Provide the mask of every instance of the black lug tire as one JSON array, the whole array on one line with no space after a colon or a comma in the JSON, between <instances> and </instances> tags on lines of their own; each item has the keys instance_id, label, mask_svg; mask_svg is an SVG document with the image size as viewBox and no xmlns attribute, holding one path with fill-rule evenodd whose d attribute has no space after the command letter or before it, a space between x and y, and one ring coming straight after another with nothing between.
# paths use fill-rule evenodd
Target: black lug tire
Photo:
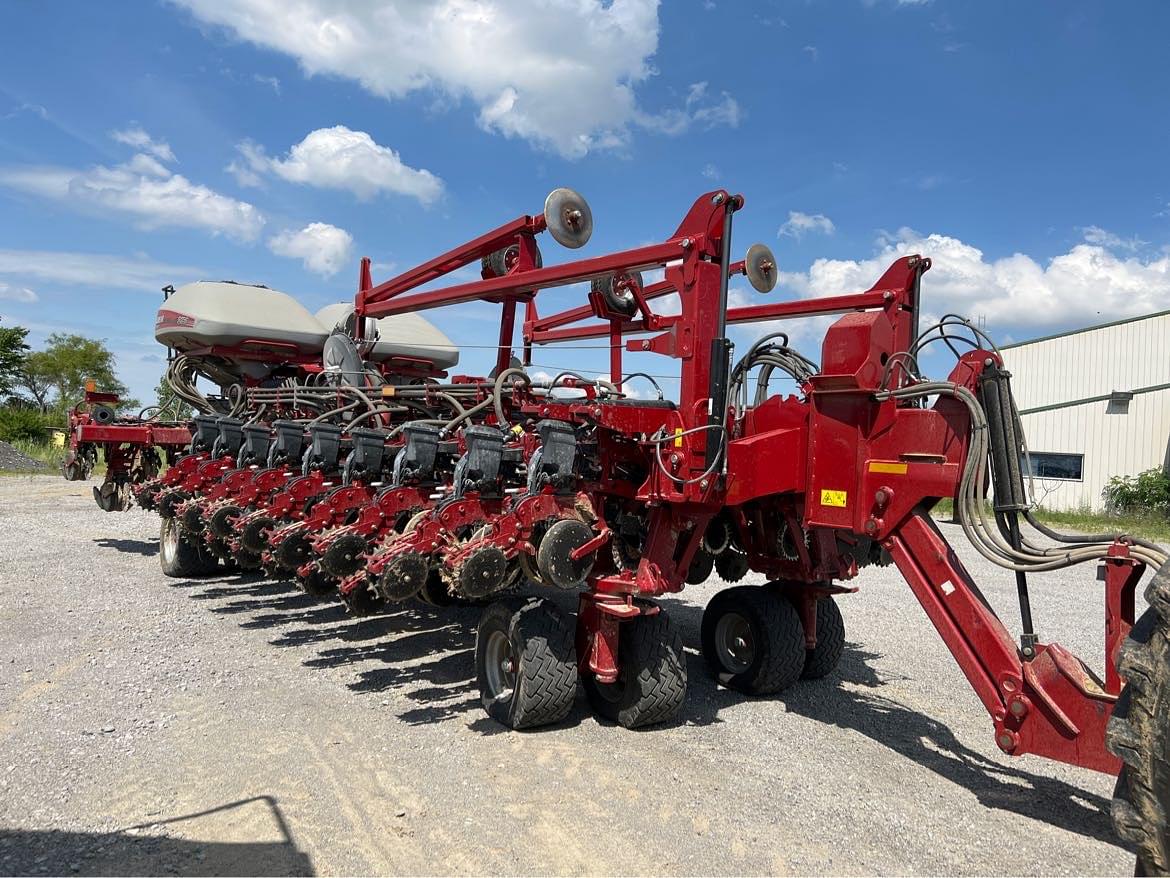
<instances>
[{"instance_id":1,"label":"black lug tire","mask_svg":"<svg viewBox=\"0 0 1170 878\"><path fill-rule=\"evenodd\" d=\"M674 718L685 703L687 684L687 667L681 636L664 611L651 615L642 615L621 624L619 638L619 679L613 684L601 684L591 675L583 676L584 687L594 710L603 717L630 729L666 722Z\"/></svg>"},{"instance_id":2,"label":"black lug tire","mask_svg":"<svg viewBox=\"0 0 1170 878\"><path fill-rule=\"evenodd\" d=\"M733 548L728 548L715 557L715 570L722 579L730 584L738 582L746 575L750 568L746 554Z\"/></svg>"},{"instance_id":3,"label":"black lug tire","mask_svg":"<svg viewBox=\"0 0 1170 878\"><path fill-rule=\"evenodd\" d=\"M1107 727L1106 742L1108 749L1124 762L1115 791L1111 809L1115 827L1119 835L1137 849L1136 875L1170 875L1170 699L1170 566L1169 562L1159 570L1147 587L1146 598L1150 606L1137 622L1120 650L1119 669L1126 683Z\"/></svg>"},{"instance_id":4,"label":"black lug tire","mask_svg":"<svg viewBox=\"0 0 1170 878\"><path fill-rule=\"evenodd\" d=\"M775 589L757 586L737 586L720 592L711 600L703 614L701 629L702 652L718 681L724 686L752 695L774 694L794 684L805 670L806 652L803 626L795 607ZM734 612L749 623L755 648L753 658L746 668L736 669L724 663L717 645L717 634L720 618Z\"/></svg>"},{"instance_id":5,"label":"black lug tire","mask_svg":"<svg viewBox=\"0 0 1170 878\"><path fill-rule=\"evenodd\" d=\"M182 532L175 518L162 518L160 526L160 540L159 553L160 565L165 576L173 578L189 578L208 575L214 572L218 566L216 559L200 547L190 543Z\"/></svg>"},{"instance_id":6,"label":"black lug tire","mask_svg":"<svg viewBox=\"0 0 1170 878\"><path fill-rule=\"evenodd\" d=\"M533 728L558 722L571 710L576 691L577 675L574 645L574 630L554 604L544 599L528 598L494 602L484 611L477 628L475 655L477 680L484 709L493 719L513 729ZM487 666L488 651L493 635L505 637L517 662L514 684L510 689L493 694Z\"/></svg>"},{"instance_id":7,"label":"black lug tire","mask_svg":"<svg viewBox=\"0 0 1170 878\"><path fill-rule=\"evenodd\" d=\"M804 668L801 676L805 679L820 679L831 673L837 666L843 653L845 641L845 630L844 621L839 607L831 596L824 596L817 601L816 644L815 649L807 650Z\"/></svg>"},{"instance_id":8,"label":"black lug tire","mask_svg":"<svg viewBox=\"0 0 1170 878\"><path fill-rule=\"evenodd\" d=\"M687 584L696 585L703 584L710 576L715 566L715 557L700 547L694 555L688 569L685 580Z\"/></svg>"}]
</instances>

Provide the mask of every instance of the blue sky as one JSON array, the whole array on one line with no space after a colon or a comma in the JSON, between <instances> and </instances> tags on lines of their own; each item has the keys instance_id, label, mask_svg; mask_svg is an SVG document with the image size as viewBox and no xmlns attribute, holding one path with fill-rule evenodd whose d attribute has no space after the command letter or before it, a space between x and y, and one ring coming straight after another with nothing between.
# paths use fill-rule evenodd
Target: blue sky
<instances>
[{"instance_id":1,"label":"blue sky","mask_svg":"<svg viewBox=\"0 0 1170 878\"><path fill-rule=\"evenodd\" d=\"M55 328L108 338L126 383L145 400L161 369L163 352L151 335L160 286L201 278L258 281L294 294L311 308L352 297L360 254L374 258L378 280L518 214L538 211L549 189L567 184L587 195L597 227L585 255L641 244L670 234L697 194L720 185L744 193L748 204L736 221L737 250L759 239L774 248L785 275L775 297L815 296L866 288L900 252L922 252L936 263L924 282L928 310L966 312L1003 341L1170 307L1170 67L1165 52L1170 3L1049 3L862 0L738 3L727 0L547 0L543 3L303 0L295 6L273 0L180 0L164 2L8 4L0 37L0 316L33 329L34 344ZM490 329L486 305L436 312L434 318L456 343L482 343ZM604 354L565 350L541 362L604 369ZM802 348L817 357L819 325L793 328ZM468 347L460 371L486 370L486 352ZM542 240L547 263L574 256ZM661 373L675 367L659 359L642 365Z\"/></svg>"}]
</instances>

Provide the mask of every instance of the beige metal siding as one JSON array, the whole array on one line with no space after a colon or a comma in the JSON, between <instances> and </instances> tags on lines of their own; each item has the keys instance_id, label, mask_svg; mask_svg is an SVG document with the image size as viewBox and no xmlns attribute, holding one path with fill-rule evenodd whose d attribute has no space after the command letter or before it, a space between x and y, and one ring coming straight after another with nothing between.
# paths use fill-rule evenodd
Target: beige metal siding
<instances>
[{"instance_id":1,"label":"beige metal siding","mask_svg":"<svg viewBox=\"0 0 1170 878\"><path fill-rule=\"evenodd\" d=\"M1082 481L1034 479L1035 499L1049 509L1072 510L1083 508L1101 508L1101 491L1114 475L1131 475L1165 463L1170 426L1170 389L1136 396L1130 403L1128 414L1108 414L1108 402L1096 402L1022 416L1029 448L1034 451L1083 454Z\"/></svg>"},{"instance_id":2,"label":"beige metal siding","mask_svg":"<svg viewBox=\"0 0 1170 878\"><path fill-rule=\"evenodd\" d=\"M1013 386L1019 408L1026 409L1110 393L1116 390L1129 390L1170 382L1170 314L1021 345L1004 351L1005 362L1013 375Z\"/></svg>"}]
</instances>

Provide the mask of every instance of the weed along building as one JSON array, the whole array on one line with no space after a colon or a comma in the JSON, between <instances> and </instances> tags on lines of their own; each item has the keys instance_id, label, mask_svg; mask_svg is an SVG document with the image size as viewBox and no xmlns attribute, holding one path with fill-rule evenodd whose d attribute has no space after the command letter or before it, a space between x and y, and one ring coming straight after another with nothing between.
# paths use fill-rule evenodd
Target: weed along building
<instances>
[{"instance_id":1,"label":"weed along building","mask_svg":"<svg viewBox=\"0 0 1170 878\"><path fill-rule=\"evenodd\" d=\"M1112 476L1132 476L1149 469L1168 465L1170 433L1170 310L1006 346L1002 349L1006 365L1013 375L1013 387L1030 450L1036 500L1045 507L1053 510L1099 509L1103 506L1102 491Z\"/></svg>"}]
</instances>

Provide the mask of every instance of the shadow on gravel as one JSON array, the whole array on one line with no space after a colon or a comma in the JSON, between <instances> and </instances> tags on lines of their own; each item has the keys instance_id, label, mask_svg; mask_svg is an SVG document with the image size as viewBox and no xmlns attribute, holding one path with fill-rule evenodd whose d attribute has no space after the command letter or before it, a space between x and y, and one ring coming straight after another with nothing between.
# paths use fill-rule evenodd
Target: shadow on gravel
<instances>
[{"instance_id":1,"label":"shadow on gravel","mask_svg":"<svg viewBox=\"0 0 1170 878\"><path fill-rule=\"evenodd\" d=\"M276 876L281 875L311 876L316 874L308 854L298 848L293 840L275 798L262 796L235 802L194 814L189 814L106 833L71 832L58 830L28 830L0 828L0 875L48 874L117 875L152 875L167 874L187 876L236 875ZM283 840L266 842L235 842L201 841L151 833L166 825L199 818L244 806L255 801L267 804Z\"/></svg>"},{"instance_id":2,"label":"shadow on gravel","mask_svg":"<svg viewBox=\"0 0 1170 878\"><path fill-rule=\"evenodd\" d=\"M870 663L881 655L867 650L862 645L847 642L840 662L833 674L822 680L800 682L771 699L783 710L824 724L856 732L972 792L984 807L1007 811L1050 823L1058 828L1111 844L1119 844L1110 817L1110 800L1065 782L1004 764L962 744L948 726L875 692L890 681L889 675L879 674ZM718 686L701 656L688 654L688 697L681 722L702 725L719 722L718 711L745 700L747 696ZM673 601L664 603L688 644L699 642L702 608ZM991 721L987 721L987 736L991 740Z\"/></svg>"},{"instance_id":3,"label":"shadow on gravel","mask_svg":"<svg viewBox=\"0 0 1170 878\"><path fill-rule=\"evenodd\" d=\"M157 539L149 540L143 540L112 538L100 538L93 541L102 548L111 548L120 552L152 557L157 555L159 550L159 544Z\"/></svg>"},{"instance_id":4,"label":"shadow on gravel","mask_svg":"<svg viewBox=\"0 0 1170 878\"><path fill-rule=\"evenodd\" d=\"M357 677L347 685L357 694L391 693L419 704L398 714L409 724L427 724L478 712L481 707L474 675L473 647L481 607L435 607L415 602L376 616L351 618L338 602L302 594L293 583L229 579L216 582L203 581L175 582L177 586L206 586L190 595L201 600L229 600L212 612L248 616L238 624L248 629L298 625L270 641L275 647L316 648L316 655L302 661L309 668L355 668ZM870 663L880 655L848 642L839 665L829 679L800 682L773 699L779 709L861 734L972 792L983 806L1028 816L1100 841L1117 844L1109 814L1109 801L1065 782L1003 764L964 745L946 725L877 693L890 677L878 673ZM709 725L722 722L719 712L745 700L742 694L718 686L701 656L688 649L688 697L676 725ZM685 644L698 644L703 607L668 598L661 603L679 629ZM486 735L504 732L503 727L481 715L467 724L470 730ZM579 693L574 709L560 727L577 725L592 712ZM563 593L550 596L567 612L575 611L576 594Z\"/></svg>"}]
</instances>

